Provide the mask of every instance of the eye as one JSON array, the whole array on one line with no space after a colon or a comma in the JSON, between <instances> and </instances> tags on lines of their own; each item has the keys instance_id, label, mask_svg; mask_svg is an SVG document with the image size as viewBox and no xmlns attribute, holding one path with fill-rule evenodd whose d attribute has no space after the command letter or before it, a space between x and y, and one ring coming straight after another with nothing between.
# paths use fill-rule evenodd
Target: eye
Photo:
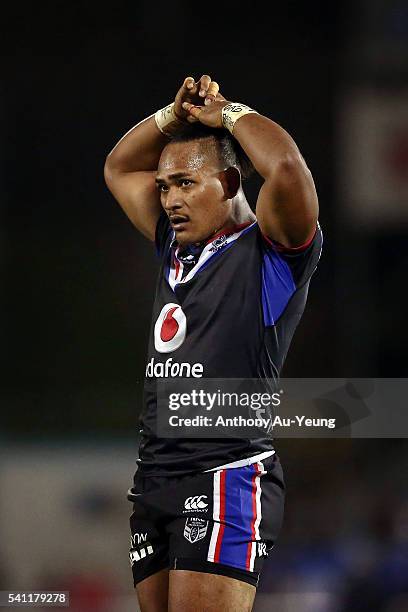
<instances>
[{"instance_id":1,"label":"eye","mask_svg":"<svg viewBox=\"0 0 408 612\"><path fill-rule=\"evenodd\" d=\"M187 187L193 184L193 181L192 181L188 179L182 179L180 182L181 186L186 187Z\"/></svg>"},{"instance_id":2,"label":"eye","mask_svg":"<svg viewBox=\"0 0 408 612\"><path fill-rule=\"evenodd\" d=\"M159 192L161 192L163 193L168 191L168 188L166 184L162 183L161 183L157 185Z\"/></svg>"}]
</instances>

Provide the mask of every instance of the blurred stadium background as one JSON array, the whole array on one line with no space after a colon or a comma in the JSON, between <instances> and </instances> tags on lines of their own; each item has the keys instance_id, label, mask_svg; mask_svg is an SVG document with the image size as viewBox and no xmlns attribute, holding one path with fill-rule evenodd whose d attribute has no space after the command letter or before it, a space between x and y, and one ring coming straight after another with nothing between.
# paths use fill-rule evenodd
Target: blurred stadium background
<instances>
[{"instance_id":1,"label":"blurred stadium background","mask_svg":"<svg viewBox=\"0 0 408 612\"><path fill-rule=\"evenodd\" d=\"M294 136L313 173L319 194L325 242L324 256L312 283L308 307L283 372L286 377L406 377L407 368L406 282L408 223L408 4L406 0L265 3L253 1L249 5L135 2L118 1L106 10L95 3L8 3L3 10L0 173L2 274L0 480L0 589L69 589L74 612L126 612L137 609L128 562L128 518L131 508L125 497L135 466L142 379L156 268L154 248L136 233L102 182L104 158L116 141L133 124L169 102L185 75L212 74L228 99L242 100L279 122ZM407 431L397 440L280 440L277 445L285 470L288 489L286 517L280 540L267 562L255 610L287 612L406 612L408 608L408 456ZM258 182L247 184L247 195L254 201Z\"/></svg>"}]
</instances>

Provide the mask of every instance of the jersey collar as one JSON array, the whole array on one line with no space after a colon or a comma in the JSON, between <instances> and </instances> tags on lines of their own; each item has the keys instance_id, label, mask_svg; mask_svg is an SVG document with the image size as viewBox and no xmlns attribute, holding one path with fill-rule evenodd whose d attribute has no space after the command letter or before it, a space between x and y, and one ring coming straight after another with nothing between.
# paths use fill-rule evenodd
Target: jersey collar
<instances>
[{"instance_id":1,"label":"jersey collar","mask_svg":"<svg viewBox=\"0 0 408 612\"><path fill-rule=\"evenodd\" d=\"M182 259L185 259L187 247L182 250L184 256L180 259L181 248L174 237L171 243L170 256L170 265L166 275L169 283L173 291L177 284L183 284L189 281L200 271L206 267L213 259L221 254L233 244L241 235L249 230L256 225L256 221L251 221L231 227L210 238L210 239L192 246L197 249L201 249L198 259L190 271L183 277L183 271L184 267Z\"/></svg>"},{"instance_id":2,"label":"jersey collar","mask_svg":"<svg viewBox=\"0 0 408 612\"><path fill-rule=\"evenodd\" d=\"M251 221L247 221L247 222L240 224L235 225L220 231L206 240L184 247L183 251L187 249L203 249L207 245L213 242L219 238L226 237L243 229L254 223ZM172 241L170 245L171 248L175 247L179 247L178 241L174 236Z\"/></svg>"}]
</instances>

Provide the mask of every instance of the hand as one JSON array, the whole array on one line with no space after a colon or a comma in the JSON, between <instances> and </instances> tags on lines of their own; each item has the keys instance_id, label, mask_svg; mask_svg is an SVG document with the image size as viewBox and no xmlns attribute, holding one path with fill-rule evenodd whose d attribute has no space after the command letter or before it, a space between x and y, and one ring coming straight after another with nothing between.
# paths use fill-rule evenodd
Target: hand
<instances>
[{"instance_id":1,"label":"hand","mask_svg":"<svg viewBox=\"0 0 408 612\"><path fill-rule=\"evenodd\" d=\"M198 120L183 107L183 103L187 102L192 105L200 105L204 103L205 106L209 106L216 100L224 99L219 92L219 84L212 80L209 75L203 75L196 83L193 77L187 77L176 95L174 105L174 110L177 117L182 121L192 123Z\"/></svg>"},{"instance_id":2,"label":"hand","mask_svg":"<svg viewBox=\"0 0 408 612\"><path fill-rule=\"evenodd\" d=\"M222 109L228 102L222 96L218 95L215 100L209 106L203 106L195 105L189 102L183 102L182 107L188 114L187 121L192 122L197 121L209 127L216 128L223 128L222 119Z\"/></svg>"}]
</instances>

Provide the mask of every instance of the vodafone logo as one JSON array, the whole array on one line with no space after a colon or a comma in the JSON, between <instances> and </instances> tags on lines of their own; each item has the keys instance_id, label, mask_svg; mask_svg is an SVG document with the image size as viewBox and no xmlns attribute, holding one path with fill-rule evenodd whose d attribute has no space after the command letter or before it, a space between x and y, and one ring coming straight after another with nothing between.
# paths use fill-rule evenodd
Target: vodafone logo
<instances>
[{"instance_id":1,"label":"vodafone logo","mask_svg":"<svg viewBox=\"0 0 408 612\"><path fill-rule=\"evenodd\" d=\"M166 353L174 351L180 347L184 341L186 333L186 317L180 306L174 303L167 303L162 309L156 321L154 331L154 340L156 350L161 353Z\"/></svg>"}]
</instances>

